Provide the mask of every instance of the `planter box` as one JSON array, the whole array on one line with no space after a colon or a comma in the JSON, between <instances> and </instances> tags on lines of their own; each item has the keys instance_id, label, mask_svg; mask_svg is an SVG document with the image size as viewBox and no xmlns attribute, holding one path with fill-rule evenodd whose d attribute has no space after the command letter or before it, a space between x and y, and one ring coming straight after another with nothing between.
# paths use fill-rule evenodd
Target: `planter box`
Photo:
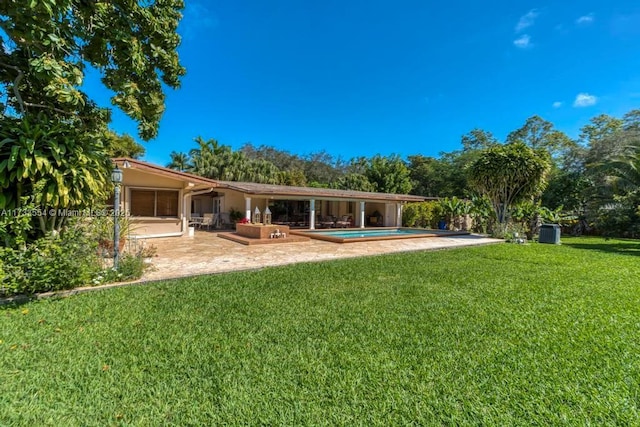
<instances>
[{"instance_id":1,"label":"planter box","mask_svg":"<svg viewBox=\"0 0 640 427\"><path fill-rule=\"evenodd\" d=\"M282 233L289 235L289 227L285 225L276 225L250 224L246 224L236 223L236 234L244 237L258 239L269 239L271 234L278 230Z\"/></svg>"}]
</instances>

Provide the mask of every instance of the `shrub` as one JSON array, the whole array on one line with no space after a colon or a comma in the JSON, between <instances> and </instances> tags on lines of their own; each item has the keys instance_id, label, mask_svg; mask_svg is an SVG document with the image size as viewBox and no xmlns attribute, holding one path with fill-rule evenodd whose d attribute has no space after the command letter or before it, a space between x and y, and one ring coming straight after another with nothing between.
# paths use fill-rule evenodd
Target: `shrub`
<instances>
[{"instance_id":1,"label":"shrub","mask_svg":"<svg viewBox=\"0 0 640 427\"><path fill-rule=\"evenodd\" d=\"M407 204L403 210L403 225L410 227L437 228L437 224L442 215L442 211L438 202L434 201L426 201L428 202L423 202Z\"/></svg>"},{"instance_id":2,"label":"shrub","mask_svg":"<svg viewBox=\"0 0 640 427\"><path fill-rule=\"evenodd\" d=\"M617 237L636 238L640 237L640 216L638 211L640 204L640 195L632 194L624 197L617 197L614 203L611 203L601 207L597 212L595 220L595 226L599 233L606 237Z\"/></svg>"},{"instance_id":3,"label":"shrub","mask_svg":"<svg viewBox=\"0 0 640 427\"><path fill-rule=\"evenodd\" d=\"M147 266L144 260L144 254L140 253L125 253L119 258L118 270L111 268L102 272L93 283L96 284L129 281L139 279L143 274Z\"/></svg>"},{"instance_id":4,"label":"shrub","mask_svg":"<svg viewBox=\"0 0 640 427\"><path fill-rule=\"evenodd\" d=\"M98 255L98 241L91 229L92 225L86 222L76 221L62 231L59 235L51 234L19 247L8 247L0 248L0 297L21 294L30 294L68 289L91 284L95 285L110 282L135 280L141 277L147 265L143 259L153 254L152 248L141 248L121 256L118 270L104 267L104 262Z\"/></svg>"},{"instance_id":5,"label":"shrub","mask_svg":"<svg viewBox=\"0 0 640 427\"><path fill-rule=\"evenodd\" d=\"M88 284L101 268L97 255L97 242L91 240L81 227L74 226L66 229L58 235L52 234L41 238L20 248L7 247L0 249L0 258L5 274L0 287L0 295L30 294L71 288Z\"/></svg>"}]
</instances>

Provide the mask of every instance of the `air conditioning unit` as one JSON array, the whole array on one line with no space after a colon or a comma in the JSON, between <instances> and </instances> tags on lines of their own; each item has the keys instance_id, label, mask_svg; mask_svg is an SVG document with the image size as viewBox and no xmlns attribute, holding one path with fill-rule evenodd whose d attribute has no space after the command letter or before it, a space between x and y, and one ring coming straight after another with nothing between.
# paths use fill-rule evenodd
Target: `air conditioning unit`
<instances>
[{"instance_id":1,"label":"air conditioning unit","mask_svg":"<svg viewBox=\"0 0 640 427\"><path fill-rule=\"evenodd\" d=\"M560 240L561 230L559 225L555 224L544 224L540 227L538 243L560 244Z\"/></svg>"}]
</instances>

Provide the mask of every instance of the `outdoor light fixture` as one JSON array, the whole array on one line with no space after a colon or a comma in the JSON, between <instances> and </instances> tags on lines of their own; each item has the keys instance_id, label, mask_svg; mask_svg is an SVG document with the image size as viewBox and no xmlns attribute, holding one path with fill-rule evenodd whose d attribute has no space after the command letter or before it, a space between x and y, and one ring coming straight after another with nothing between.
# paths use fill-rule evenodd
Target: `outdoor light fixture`
<instances>
[{"instance_id":1,"label":"outdoor light fixture","mask_svg":"<svg viewBox=\"0 0 640 427\"><path fill-rule=\"evenodd\" d=\"M253 223L260 223L261 221L260 222L261 217L261 213L258 207L256 207L254 212Z\"/></svg>"},{"instance_id":2,"label":"outdoor light fixture","mask_svg":"<svg viewBox=\"0 0 640 427\"><path fill-rule=\"evenodd\" d=\"M123 180L123 174L116 163L115 167L112 171L111 175L111 179L115 186L114 203L114 244L113 265L114 269L118 269L119 253L119 216L120 194L120 186Z\"/></svg>"},{"instance_id":3,"label":"outdoor light fixture","mask_svg":"<svg viewBox=\"0 0 640 427\"><path fill-rule=\"evenodd\" d=\"M264 212L264 224L266 225L270 225L271 223L272 218L272 214L268 206Z\"/></svg>"}]
</instances>

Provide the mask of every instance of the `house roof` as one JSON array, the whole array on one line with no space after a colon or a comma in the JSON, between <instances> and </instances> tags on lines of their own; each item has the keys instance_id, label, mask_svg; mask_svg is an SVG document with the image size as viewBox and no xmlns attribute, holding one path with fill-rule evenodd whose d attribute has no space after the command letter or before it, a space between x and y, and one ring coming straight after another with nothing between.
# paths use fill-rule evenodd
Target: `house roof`
<instances>
[{"instance_id":1,"label":"house roof","mask_svg":"<svg viewBox=\"0 0 640 427\"><path fill-rule=\"evenodd\" d=\"M188 173L182 172L134 159L126 158L113 158L114 163L122 165L126 160L131 168L145 171L155 174L198 184L221 190L227 189L241 192L250 195L267 197L271 198L306 199L312 198L328 200L356 200L408 202L419 202L434 198L413 195L369 192L311 187L301 187L241 182L213 180Z\"/></svg>"},{"instance_id":2,"label":"house roof","mask_svg":"<svg viewBox=\"0 0 640 427\"><path fill-rule=\"evenodd\" d=\"M419 196L399 194L368 192L324 188L308 187L300 187L240 182L218 181L220 187L240 191L247 194L266 196L273 198L283 197L301 199L309 198L309 197L321 199L346 199L392 201L424 201L425 197Z\"/></svg>"},{"instance_id":3,"label":"house roof","mask_svg":"<svg viewBox=\"0 0 640 427\"><path fill-rule=\"evenodd\" d=\"M202 184L211 187L217 186L217 181L202 177L197 175L179 171L135 159L122 157L120 158L112 158L112 161L122 168L130 168L138 170L145 171L150 173L196 184ZM127 166L123 165L127 162Z\"/></svg>"}]
</instances>

